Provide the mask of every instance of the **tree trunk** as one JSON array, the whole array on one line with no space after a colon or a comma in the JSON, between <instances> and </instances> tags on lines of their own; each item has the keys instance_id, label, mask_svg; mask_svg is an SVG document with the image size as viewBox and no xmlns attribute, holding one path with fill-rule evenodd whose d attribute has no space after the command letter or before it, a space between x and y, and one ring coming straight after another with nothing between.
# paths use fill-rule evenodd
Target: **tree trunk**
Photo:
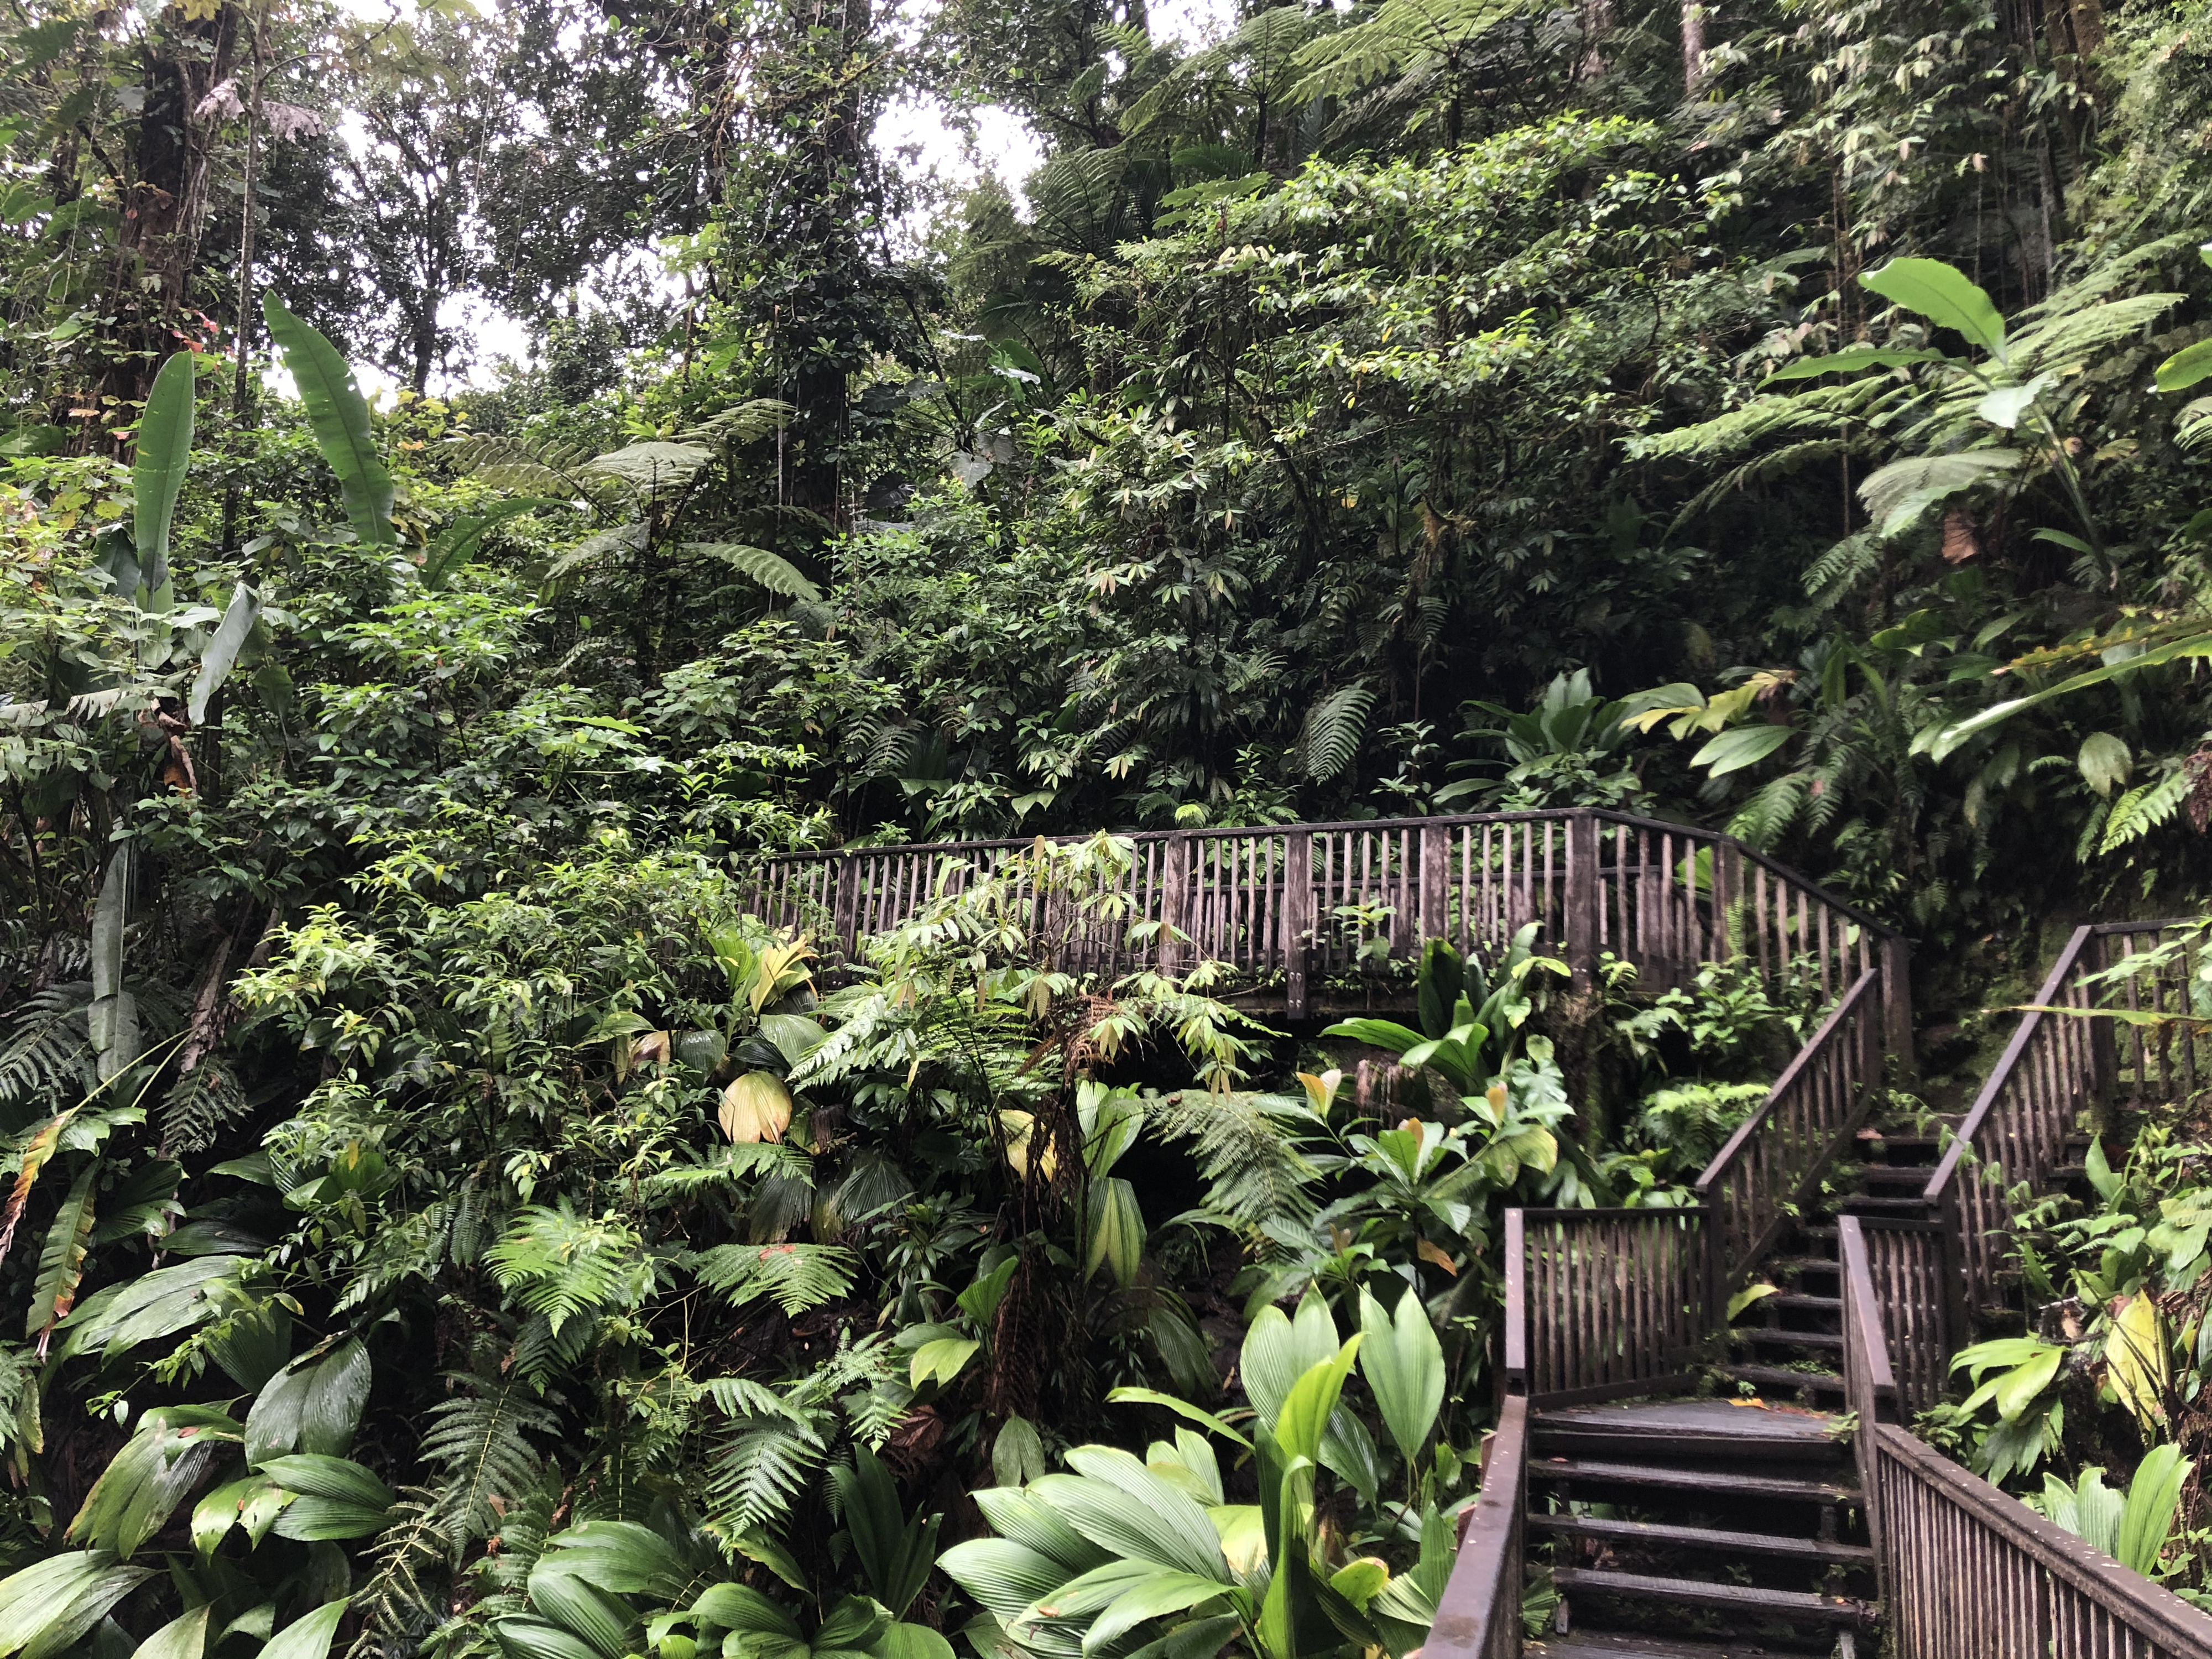
<instances>
[{"instance_id":1,"label":"tree trunk","mask_svg":"<svg viewBox=\"0 0 2212 1659\"><path fill-rule=\"evenodd\" d=\"M1705 7L1696 0L1684 0L1680 14L1681 40L1686 97L1694 99L1698 94L1705 77L1704 55L1705 48Z\"/></svg>"}]
</instances>

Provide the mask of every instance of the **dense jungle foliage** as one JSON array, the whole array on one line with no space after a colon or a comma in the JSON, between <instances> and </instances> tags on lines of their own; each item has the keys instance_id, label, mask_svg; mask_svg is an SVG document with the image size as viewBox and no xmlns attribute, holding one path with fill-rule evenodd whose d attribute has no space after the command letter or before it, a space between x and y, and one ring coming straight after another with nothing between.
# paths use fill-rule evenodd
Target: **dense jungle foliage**
<instances>
[{"instance_id":1,"label":"dense jungle foliage","mask_svg":"<svg viewBox=\"0 0 2212 1659\"><path fill-rule=\"evenodd\" d=\"M1416 1023L1282 1032L1239 1010L1217 964L1102 982L1065 971L1061 933L1099 918L1136 830L1595 805L1730 829L1913 936L1927 1105L1955 1109L2060 927L2084 916L2203 912L2212 775L2212 8L2201 0L1412 0L1236 7L1194 35L1128 0L436 0L347 9L310 0L15 0L0 40L0 1659L320 1659L333 1650L514 1659L950 1659L1407 1654L1425 1639L1494 1410L1498 1217L1509 1202L1676 1204L1819 1012L1729 970L1656 997L1616 966L1593 1008L1533 936L1477 961L1432 948L1400 988ZM1927 1431L2070 1527L2186 1590L2204 1583L2212 1173L2188 1112L2094 1149L2095 1208L2057 1200L2022 1218L2030 1325L1977 1351ZM748 912L757 860L783 848L1056 834L845 960ZM988 106L1038 135L1039 170L964 184L883 138L889 112L971 135ZM483 362L468 319L492 307L524 325L526 360Z\"/></svg>"}]
</instances>

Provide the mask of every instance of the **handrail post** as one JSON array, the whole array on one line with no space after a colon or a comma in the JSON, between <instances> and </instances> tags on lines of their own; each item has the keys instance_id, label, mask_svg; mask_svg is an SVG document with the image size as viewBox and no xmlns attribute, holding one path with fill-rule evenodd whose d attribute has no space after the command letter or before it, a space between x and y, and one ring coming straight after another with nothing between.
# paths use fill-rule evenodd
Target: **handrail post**
<instances>
[{"instance_id":1,"label":"handrail post","mask_svg":"<svg viewBox=\"0 0 2212 1659\"><path fill-rule=\"evenodd\" d=\"M1162 912L1162 926L1158 937L1158 962L1161 973L1170 975L1179 972L1183 960L1182 941L1176 937L1177 931L1188 932L1192 841L1188 832L1179 832L1168 838L1164 851L1165 867Z\"/></svg>"},{"instance_id":2,"label":"handrail post","mask_svg":"<svg viewBox=\"0 0 2212 1659\"><path fill-rule=\"evenodd\" d=\"M1908 1081L1917 1075L1910 978L1910 953L1906 939L1900 933L1883 939L1883 1039L1890 1054L1896 1056L1899 1081Z\"/></svg>"},{"instance_id":3,"label":"handrail post","mask_svg":"<svg viewBox=\"0 0 2212 1659\"><path fill-rule=\"evenodd\" d=\"M1447 868L1448 832L1441 823L1424 823L1419 831L1419 937L1416 942L1416 957L1429 938L1449 939L1449 892Z\"/></svg>"},{"instance_id":4,"label":"handrail post","mask_svg":"<svg viewBox=\"0 0 2212 1659\"><path fill-rule=\"evenodd\" d=\"M1528 1394L1525 1214L1521 1207L1512 1207L1504 1212L1504 1311L1503 1327L1502 1392L1508 1396Z\"/></svg>"},{"instance_id":5,"label":"handrail post","mask_svg":"<svg viewBox=\"0 0 2212 1659\"><path fill-rule=\"evenodd\" d=\"M1304 1018L1308 1011L1308 972L1316 924L1312 858L1312 837L1310 830L1295 830L1287 834L1282 921L1282 934L1286 968L1285 1017L1291 1021Z\"/></svg>"},{"instance_id":6,"label":"handrail post","mask_svg":"<svg viewBox=\"0 0 2212 1659\"><path fill-rule=\"evenodd\" d=\"M1595 815L1588 810L1576 811L1567 821L1565 916L1564 920L1564 940L1574 990L1585 994L1595 989L1597 963L1598 907L1601 900L1598 864L1600 830Z\"/></svg>"},{"instance_id":7,"label":"handrail post","mask_svg":"<svg viewBox=\"0 0 2212 1659\"><path fill-rule=\"evenodd\" d=\"M1739 845L1731 838L1724 838L1715 845L1712 866L1713 957L1716 962L1731 962L1748 943L1739 939L1741 920L1738 914L1742 895L1742 862Z\"/></svg>"}]
</instances>

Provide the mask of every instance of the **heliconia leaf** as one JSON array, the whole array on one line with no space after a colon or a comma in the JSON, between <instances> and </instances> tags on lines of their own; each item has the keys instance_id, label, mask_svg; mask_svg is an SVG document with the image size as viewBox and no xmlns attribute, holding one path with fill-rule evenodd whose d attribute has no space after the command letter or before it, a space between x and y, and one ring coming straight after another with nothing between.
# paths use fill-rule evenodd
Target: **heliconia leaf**
<instances>
[{"instance_id":1,"label":"heliconia leaf","mask_svg":"<svg viewBox=\"0 0 2212 1659\"><path fill-rule=\"evenodd\" d=\"M325 1659L335 1633L350 1602L348 1597L324 1603L276 1632L263 1648L258 1659Z\"/></svg>"},{"instance_id":2,"label":"heliconia leaf","mask_svg":"<svg viewBox=\"0 0 2212 1659\"><path fill-rule=\"evenodd\" d=\"M391 477L375 447L367 403L345 359L321 333L289 312L272 293L264 295L264 315L301 396L319 452L337 477L349 524L364 544L385 548L396 544L391 520L393 490Z\"/></svg>"},{"instance_id":3,"label":"heliconia leaf","mask_svg":"<svg viewBox=\"0 0 2212 1659\"><path fill-rule=\"evenodd\" d=\"M62 1132L80 1109L71 1108L52 1119L32 1135L24 1146L16 1176L4 1209L0 1209L0 1259L4 1257L10 1247L28 1197L46 1164L55 1155Z\"/></svg>"},{"instance_id":4,"label":"heliconia leaf","mask_svg":"<svg viewBox=\"0 0 2212 1659\"><path fill-rule=\"evenodd\" d=\"M251 586L240 582L202 657L187 704L187 719L194 726L204 722L207 704L228 676L263 608L259 593Z\"/></svg>"},{"instance_id":5,"label":"heliconia leaf","mask_svg":"<svg viewBox=\"0 0 2212 1659\"><path fill-rule=\"evenodd\" d=\"M37 1279L27 1319L27 1336L39 1340L42 1352L47 1334L70 1310L82 1281L83 1265L95 1219L95 1187L104 1162L95 1158L80 1172L54 1218L40 1257Z\"/></svg>"},{"instance_id":6,"label":"heliconia leaf","mask_svg":"<svg viewBox=\"0 0 2212 1659\"><path fill-rule=\"evenodd\" d=\"M168 581L167 559L174 509L188 466L193 432L195 377L194 356L189 349L173 353L157 374L137 433L132 474L134 497L133 536L144 586L158 592Z\"/></svg>"},{"instance_id":7,"label":"heliconia leaf","mask_svg":"<svg viewBox=\"0 0 2212 1659\"><path fill-rule=\"evenodd\" d=\"M781 1080L768 1071L754 1071L737 1078L724 1090L717 1121L732 1143L780 1142L793 1115L792 1100Z\"/></svg>"},{"instance_id":8,"label":"heliconia leaf","mask_svg":"<svg viewBox=\"0 0 2212 1659\"><path fill-rule=\"evenodd\" d=\"M2002 361L2006 354L2006 335L2002 318L1985 291L1957 269L1942 261L1920 258L1899 258L1858 277L1862 286L1942 327L1951 329Z\"/></svg>"},{"instance_id":9,"label":"heliconia leaf","mask_svg":"<svg viewBox=\"0 0 2212 1659\"><path fill-rule=\"evenodd\" d=\"M130 893L131 848L127 844L116 847L110 857L94 908L91 932L90 966L94 1000L88 1013L88 1030L100 1080L106 1083L130 1066L137 1057L138 1035L135 1003L124 988L122 961Z\"/></svg>"}]
</instances>

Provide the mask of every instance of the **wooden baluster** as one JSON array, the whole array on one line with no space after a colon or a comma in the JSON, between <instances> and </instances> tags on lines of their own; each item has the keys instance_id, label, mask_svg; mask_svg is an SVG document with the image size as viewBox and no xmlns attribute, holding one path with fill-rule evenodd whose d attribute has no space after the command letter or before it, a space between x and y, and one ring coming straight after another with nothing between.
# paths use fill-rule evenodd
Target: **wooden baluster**
<instances>
[{"instance_id":1,"label":"wooden baluster","mask_svg":"<svg viewBox=\"0 0 2212 1659\"><path fill-rule=\"evenodd\" d=\"M1283 929L1286 972L1285 1014L1290 1020L1300 1020L1306 1017L1309 994L1308 976L1315 923L1311 832L1293 830L1287 837L1285 877Z\"/></svg>"}]
</instances>

